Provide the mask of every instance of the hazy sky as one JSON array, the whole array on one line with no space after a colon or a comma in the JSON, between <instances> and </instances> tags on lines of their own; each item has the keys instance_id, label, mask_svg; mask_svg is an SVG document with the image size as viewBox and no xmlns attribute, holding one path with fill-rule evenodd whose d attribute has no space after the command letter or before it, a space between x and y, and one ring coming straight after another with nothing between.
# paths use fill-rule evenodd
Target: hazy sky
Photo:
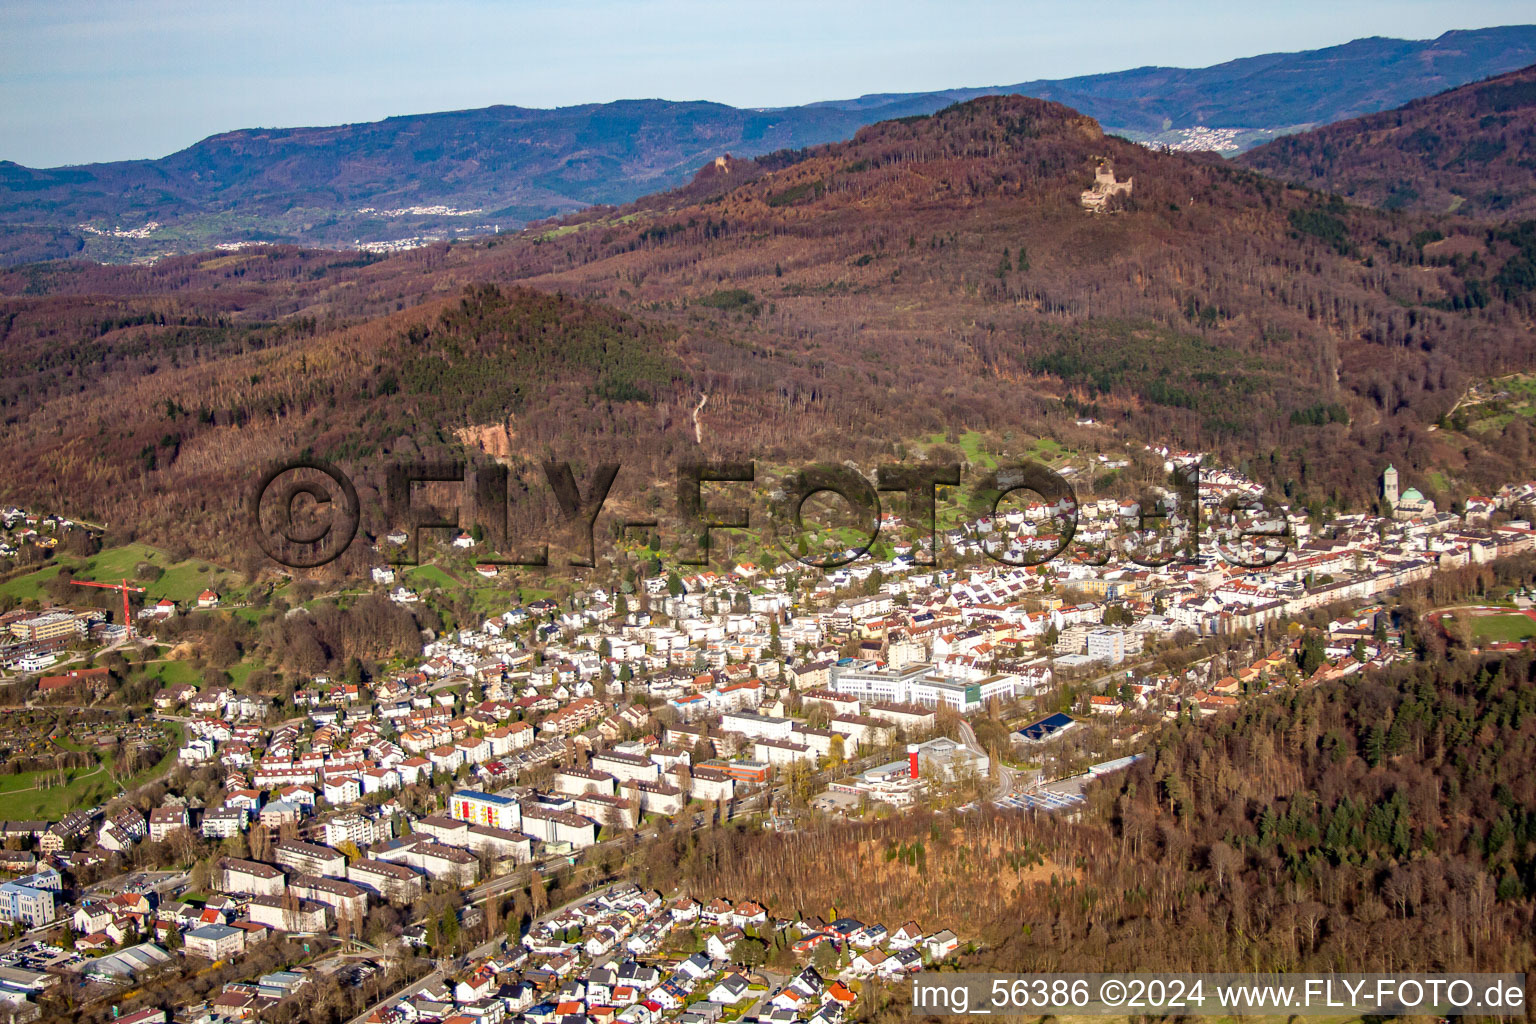
<instances>
[{"instance_id":1,"label":"hazy sky","mask_svg":"<svg viewBox=\"0 0 1536 1024\"><path fill-rule=\"evenodd\" d=\"M0 0L0 157L35 166L166 155L213 133L236 128L332 124L500 103L546 107L623 98L710 99L742 106L787 105L866 93L1004 84L1158 64L1197 67L1263 52L1316 48L1372 34L1425 39L1447 30L1531 22L1530 0L1285 0L1268 3L1073 0L1069 3L977 0L783 0L754 4L701 0L423 0L199 0Z\"/></svg>"}]
</instances>

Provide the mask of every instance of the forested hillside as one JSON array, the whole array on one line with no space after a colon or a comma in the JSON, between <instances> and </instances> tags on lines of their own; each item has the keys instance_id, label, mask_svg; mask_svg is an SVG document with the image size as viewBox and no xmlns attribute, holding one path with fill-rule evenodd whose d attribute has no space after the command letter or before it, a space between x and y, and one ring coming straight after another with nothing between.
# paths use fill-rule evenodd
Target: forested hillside
<instances>
[{"instance_id":1,"label":"forested hillside","mask_svg":"<svg viewBox=\"0 0 1536 1024\"><path fill-rule=\"evenodd\" d=\"M1389 209L1449 212L1495 221L1536 217L1536 65L1407 104L1401 108L1346 121L1279 139L1242 155L1238 162L1278 178L1339 194L1354 201Z\"/></svg>"},{"instance_id":2,"label":"forested hillside","mask_svg":"<svg viewBox=\"0 0 1536 1024\"><path fill-rule=\"evenodd\" d=\"M683 454L782 461L899 459L908 439L969 429L1047 436L1089 448L1128 439L1208 449L1310 508L1374 499L1374 466L1391 462L1479 488L1526 473L1529 450L1524 420L1469 440L1431 431L1472 380L1536 365L1530 231L1357 208L1210 158L1153 152L1104 135L1095 122L1057 104L993 97L864 129L850 142L714 165L683 190L474 243L433 246L384 259L278 248L181 258L129 269L53 263L0 273L0 337L14 368L0 386L0 439L28 456L0 485L0 500L34 501L233 557L241 488L263 463L309 451L360 468L406 454L501 456L535 482L542 457L626 463L616 503L665 492ZM1102 161L1135 187L1100 214L1084 211L1078 199ZM1466 255L1450 262L1425 255L1436 233Z\"/></svg>"}]
</instances>

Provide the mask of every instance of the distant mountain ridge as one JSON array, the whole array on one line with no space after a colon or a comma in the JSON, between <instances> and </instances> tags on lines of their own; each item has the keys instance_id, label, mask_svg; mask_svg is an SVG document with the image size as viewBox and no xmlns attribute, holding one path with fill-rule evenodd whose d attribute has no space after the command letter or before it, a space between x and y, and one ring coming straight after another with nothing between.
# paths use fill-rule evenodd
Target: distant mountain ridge
<instances>
[{"instance_id":1,"label":"distant mountain ridge","mask_svg":"<svg viewBox=\"0 0 1536 1024\"><path fill-rule=\"evenodd\" d=\"M1372 37L1318 50L1246 58L1203 69L1147 68L1068 79L908 94L874 95L789 108L746 110L715 103L631 100L544 110L506 106L390 118L379 122L329 127L243 130L219 134L164 158L38 170L0 160L0 262L12 263L74 255L112 261L251 242L402 247L421 239L487 234L594 204L619 203L687 181L695 169L725 152L747 157L847 138L865 124L931 112L982 95L1020 93L1064 103L1135 139L1195 127L1289 130L1391 107L1413 98L1536 62L1536 25L1451 32L1424 42Z\"/></svg>"},{"instance_id":2,"label":"distant mountain ridge","mask_svg":"<svg viewBox=\"0 0 1536 1024\"><path fill-rule=\"evenodd\" d=\"M1153 132L1194 126L1256 128L1326 123L1394 107L1423 96L1536 62L1536 25L1449 32L1425 42L1373 36L1318 50L1263 54L1202 68L1145 67L1058 80L1033 80L993 89L955 89L940 94L956 101L997 93L1015 93L1059 102L1095 118L1109 131ZM902 94L876 95L817 104L850 110L913 98Z\"/></svg>"},{"instance_id":3,"label":"distant mountain ridge","mask_svg":"<svg viewBox=\"0 0 1536 1024\"><path fill-rule=\"evenodd\" d=\"M1400 108L1342 122L1277 140L1242 155L1244 165L1287 181L1334 192L1359 202L1384 208L1445 212L1501 220L1536 217L1536 65L1411 102Z\"/></svg>"}]
</instances>

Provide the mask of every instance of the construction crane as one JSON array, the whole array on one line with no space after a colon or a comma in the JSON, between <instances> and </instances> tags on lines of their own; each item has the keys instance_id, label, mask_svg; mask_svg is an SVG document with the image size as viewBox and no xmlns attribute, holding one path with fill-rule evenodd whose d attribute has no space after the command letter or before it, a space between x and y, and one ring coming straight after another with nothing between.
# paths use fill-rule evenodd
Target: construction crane
<instances>
[{"instance_id":1,"label":"construction crane","mask_svg":"<svg viewBox=\"0 0 1536 1024\"><path fill-rule=\"evenodd\" d=\"M129 593L145 593L145 588L130 586L124 578L119 584L114 584L73 579L72 584L120 591L123 599L123 617L127 638L131 639L135 634L130 610Z\"/></svg>"}]
</instances>

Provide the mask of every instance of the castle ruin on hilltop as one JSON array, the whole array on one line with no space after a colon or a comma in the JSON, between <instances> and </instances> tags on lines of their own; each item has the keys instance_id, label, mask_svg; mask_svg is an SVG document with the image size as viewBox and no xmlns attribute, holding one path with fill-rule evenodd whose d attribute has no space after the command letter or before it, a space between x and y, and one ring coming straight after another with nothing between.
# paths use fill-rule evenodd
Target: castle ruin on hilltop
<instances>
[{"instance_id":1,"label":"castle ruin on hilltop","mask_svg":"<svg viewBox=\"0 0 1536 1024\"><path fill-rule=\"evenodd\" d=\"M1128 178L1124 181L1117 181L1111 161L1103 160L1098 164L1093 183L1090 188L1081 193L1080 201L1082 206L1091 212L1103 211L1111 197L1122 194L1129 195L1132 190L1134 178Z\"/></svg>"}]
</instances>

